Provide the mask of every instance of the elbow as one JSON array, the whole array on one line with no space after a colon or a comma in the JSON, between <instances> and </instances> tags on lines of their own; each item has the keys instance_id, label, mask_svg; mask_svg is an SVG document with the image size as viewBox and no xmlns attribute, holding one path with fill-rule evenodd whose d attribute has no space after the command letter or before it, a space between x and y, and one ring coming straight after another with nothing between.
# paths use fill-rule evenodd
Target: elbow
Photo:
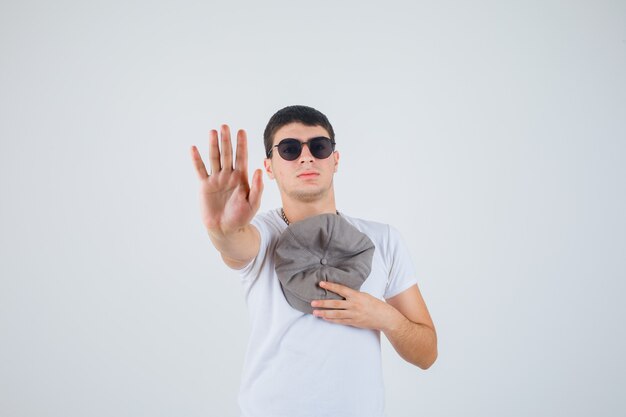
<instances>
[{"instance_id":1,"label":"elbow","mask_svg":"<svg viewBox=\"0 0 626 417\"><path fill-rule=\"evenodd\" d=\"M438 356L437 340L437 336L435 331L436 330L432 329L431 347L427 355L423 357L419 364L415 364L423 370L427 370L433 365L436 360Z\"/></svg>"},{"instance_id":2,"label":"elbow","mask_svg":"<svg viewBox=\"0 0 626 417\"><path fill-rule=\"evenodd\" d=\"M436 360L438 356L438 353L436 348L435 348L432 354L425 360L418 364L416 365L419 367L423 370L427 370L428 369L433 365Z\"/></svg>"}]
</instances>

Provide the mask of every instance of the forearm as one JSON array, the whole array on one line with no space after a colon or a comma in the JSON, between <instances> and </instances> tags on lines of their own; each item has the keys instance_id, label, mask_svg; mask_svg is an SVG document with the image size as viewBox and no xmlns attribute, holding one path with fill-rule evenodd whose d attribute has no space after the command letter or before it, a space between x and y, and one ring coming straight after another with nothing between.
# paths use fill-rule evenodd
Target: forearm
<instances>
[{"instance_id":1,"label":"forearm","mask_svg":"<svg viewBox=\"0 0 626 417\"><path fill-rule=\"evenodd\" d=\"M396 309L389 305L395 311L385 328L381 329L399 355L406 361L423 369L427 369L433 364L437 357L437 338L435 330L423 324L412 322Z\"/></svg>"},{"instance_id":2,"label":"forearm","mask_svg":"<svg viewBox=\"0 0 626 417\"><path fill-rule=\"evenodd\" d=\"M258 252L260 242L260 238L257 230L249 224L239 230L225 235L214 231L208 230L208 234L212 243L221 254L227 264L247 263L255 257Z\"/></svg>"}]
</instances>

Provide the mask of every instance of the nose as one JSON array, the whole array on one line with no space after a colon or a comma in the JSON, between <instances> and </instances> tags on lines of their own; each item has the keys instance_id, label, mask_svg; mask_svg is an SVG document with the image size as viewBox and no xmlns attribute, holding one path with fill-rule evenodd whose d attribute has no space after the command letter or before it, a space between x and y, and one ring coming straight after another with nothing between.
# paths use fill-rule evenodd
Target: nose
<instances>
[{"instance_id":1,"label":"nose","mask_svg":"<svg viewBox=\"0 0 626 417\"><path fill-rule=\"evenodd\" d=\"M299 158L300 163L311 162L313 162L314 158L311 153L309 149L309 144L307 143L303 143L302 145L302 149L301 154Z\"/></svg>"}]
</instances>

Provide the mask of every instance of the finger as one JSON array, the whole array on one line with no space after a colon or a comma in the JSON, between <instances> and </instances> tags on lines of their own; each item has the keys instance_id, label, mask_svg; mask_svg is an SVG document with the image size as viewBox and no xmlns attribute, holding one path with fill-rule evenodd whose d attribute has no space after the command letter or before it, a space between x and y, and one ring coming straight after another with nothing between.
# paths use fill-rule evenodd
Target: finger
<instances>
[{"instance_id":1,"label":"finger","mask_svg":"<svg viewBox=\"0 0 626 417\"><path fill-rule=\"evenodd\" d=\"M347 310L314 310L313 315L318 317L322 317L326 319L351 319L350 312Z\"/></svg>"},{"instance_id":2,"label":"finger","mask_svg":"<svg viewBox=\"0 0 626 417\"><path fill-rule=\"evenodd\" d=\"M354 325L352 319L335 319L323 318L324 321L330 323L347 326L359 327L355 325Z\"/></svg>"},{"instance_id":3,"label":"finger","mask_svg":"<svg viewBox=\"0 0 626 417\"><path fill-rule=\"evenodd\" d=\"M218 143L218 132L214 129L210 131L209 144L209 155L211 170L211 174L215 174L221 170L220 161L220 153Z\"/></svg>"},{"instance_id":4,"label":"finger","mask_svg":"<svg viewBox=\"0 0 626 417\"><path fill-rule=\"evenodd\" d=\"M221 162L222 170L227 170L232 171L232 145L230 135L230 130L228 125L222 125L221 132Z\"/></svg>"},{"instance_id":5,"label":"finger","mask_svg":"<svg viewBox=\"0 0 626 417\"><path fill-rule=\"evenodd\" d=\"M192 145L191 150L191 156L199 179L202 180L208 177L208 173L196 146Z\"/></svg>"},{"instance_id":6,"label":"finger","mask_svg":"<svg viewBox=\"0 0 626 417\"><path fill-rule=\"evenodd\" d=\"M247 156L247 137L246 132L242 129L240 129L237 134L236 159L235 166L235 170L240 171L247 175L248 154Z\"/></svg>"},{"instance_id":7,"label":"finger","mask_svg":"<svg viewBox=\"0 0 626 417\"><path fill-rule=\"evenodd\" d=\"M256 210L260 207L261 197L263 189L262 174L262 170L258 169L253 173L252 183L249 195L249 201L251 206Z\"/></svg>"},{"instance_id":8,"label":"finger","mask_svg":"<svg viewBox=\"0 0 626 417\"><path fill-rule=\"evenodd\" d=\"M314 307L326 308L335 309L344 309L348 308L348 302L345 300L315 300L311 302L311 306Z\"/></svg>"},{"instance_id":9,"label":"finger","mask_svg":"<svg viewBox=\"0 0 626 417\"><path fill-rule=\"evenodd\" d=\"M345 298L352 296L355 292L353 289L339 284L327 281L322 281L318 284L323 288L343 296Z\"/></svg>"}]
</instances>

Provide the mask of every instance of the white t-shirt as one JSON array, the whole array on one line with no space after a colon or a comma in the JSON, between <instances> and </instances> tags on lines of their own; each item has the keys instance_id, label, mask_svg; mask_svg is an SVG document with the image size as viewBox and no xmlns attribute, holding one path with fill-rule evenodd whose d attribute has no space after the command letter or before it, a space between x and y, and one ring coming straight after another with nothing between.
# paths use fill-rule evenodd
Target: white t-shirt
<instances>
[{"instance_id":1,"label":"white t-shirt","mask_svg":"<svg viewBox=\"0 0 626 417\"><path fill-rule=\"evenodd\" d=\"M260 249L256 258L239 271L249 315L251 330L242 375L242 380L238 399L242 417L385 417L385 397L381 362L380 331L333 323L295 309L289 305L282 291L274 268L273 255L278 238L287 226L281 217L279 208L256 215L251 223L260 231ZM407 249L397 230L389 225L350 217L340 213L347 221L369 237L375 245L371 272L359 290L382 300L393 297L417 283L415 270Z\"/></svg>"}]
</instances>

